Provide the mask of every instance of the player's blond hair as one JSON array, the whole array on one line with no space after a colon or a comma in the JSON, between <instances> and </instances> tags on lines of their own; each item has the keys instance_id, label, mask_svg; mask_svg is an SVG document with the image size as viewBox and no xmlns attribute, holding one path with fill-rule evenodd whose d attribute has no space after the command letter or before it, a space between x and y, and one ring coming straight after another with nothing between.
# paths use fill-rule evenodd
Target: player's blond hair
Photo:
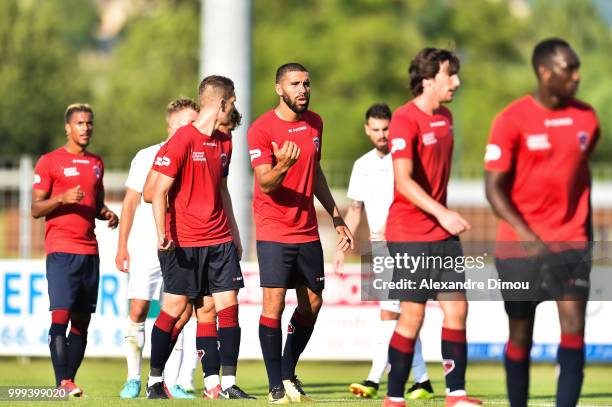
<instances>
[{"instance_id":1,"label":"player's blond hair","mask_svg":"<svg viewBox=\"0 0 612 407\"><path fill-rule=\"evenodd\" d=\"M166 112L166 119L167 121L172 114L188 109L191 109L199 113L199 107L196 102L189 98L185 98L181 97L176 99L172 101L167 105Z\"/></svg>"},{"instance_id":2,"label":"player's blond hair","mask_svg":"<svg viewBox=\"0 0 612 407\"><path fill-rule=\"evenodd\" d=\"M65 123L69 123L73 114L79 112L84 112L89 113L92 117L93 120L94 114L93 110L89 104L83 103L74 103L69 105L68 105L65 111L64 115L65 119Z\"/></svg>"}]
</instances>

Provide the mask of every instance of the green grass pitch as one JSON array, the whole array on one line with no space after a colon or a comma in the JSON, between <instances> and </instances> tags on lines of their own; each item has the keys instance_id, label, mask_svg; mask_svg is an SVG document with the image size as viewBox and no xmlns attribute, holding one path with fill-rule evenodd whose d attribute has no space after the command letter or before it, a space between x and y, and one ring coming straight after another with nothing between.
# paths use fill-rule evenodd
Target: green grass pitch
<instances>
[{"instance_id":1,"label":"green grass pitch","mask_svg":"<svg viewBox=\"0 0 612 407\"><path fill-rule=\"evenodd\" d=\"M266 406L267 382L264 364L260 361L240 361L238 368L238 383L244 390L257 396L259 400L252 402L216 400L194 400L151 401L144 399L143 391L139 400L119 400L118 394L124 382L126 371L125 362L120 359L85 359L79 371L76 382L83 388L88 396L86 400L72 400L65 402L0 402L0 405L15 405L21 407L32 405L60 406L66 403L105 407L116 406L193 405L194 402L200 405L211 405L225 402L233 406ZM298 375L304 383L305 389L317 402L326 406L356 406L365 407L381 405L381 399L369 400L358 399L347 390L350 382L363 380L369 371L369 364L362 362L299 362ZM0 363L0 386L47 386L54 382L50 360L46 358L19 360L15 358L1 358ZM483 399L485 405L507 406L505 399L505 379L502 363L473 363L468 366L467 385L470 394ZM586 368L580 406L612 405L612 367L608 365L591 365ZM533 364L531 372L531 406L553 406L556 377L555 365L550 364ZM442 395L444 390L442 366L438 363L429 363L428 368L437 397L429 401L410 401L410 406L442 406L444 401ZM202 385L201 370L197 369L195 382L200 394ZM144 360L143 373L148 370L148 360ZM379 394L384 394L386 389L384 383Z\"/></svg>"}]
</instances>

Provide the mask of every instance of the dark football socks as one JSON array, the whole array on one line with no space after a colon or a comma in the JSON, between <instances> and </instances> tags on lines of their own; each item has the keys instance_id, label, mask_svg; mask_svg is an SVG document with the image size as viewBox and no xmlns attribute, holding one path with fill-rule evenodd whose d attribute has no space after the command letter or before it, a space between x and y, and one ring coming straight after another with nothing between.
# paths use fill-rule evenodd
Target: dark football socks
<instances>
[{"instance_id":1,"label":"dark football socks","mask_svg":"<svg viewBox=\"0 0 612 407\"><path fill-rule=\"evenodd\" d=\"M280 326L280 319L269 318L262 315L259 322L259 335L260 343L268 377L270 390L274 387L282 384L281 375L282 334Z\"/></svg>"},{"instance_id":2,"label":"dark football socks","mask_svg":"<svg viewBox=\"0 0 612 407\"><path fill-rule=\"evenodd\" d=\"M405 385L409 375L413 357L415 339L402 336L398 332L394 332L391 338L389 346L389 361L391 368L388 377L388 390L387 395L390 397L396 397L403 398Z\"/></svg>"},{"instance_id":3,"label":"dark football socks","mask_svg":"<svg viewBox=\"0 0 612 407\"><path fill-rule=\"evenodd\" d=\"M304 350L313 332L316 320L303 315L296 309L293 314L287 329L287 337L282 357L282 380L295 378L295 370L300 356Z\"/></svg>"},{"instance_id":4,"label":"dark football socks","mask_svg":"<svg viewBox=\"0 0 612 407\"><path fill-rule=\"evenodd\" d=\"M509 340L506 346L504 356L504 365L506 373L506 381L508 397L511 407L526 407L528 400L529 381L530 353L531 346L521 347Z\"/></svg>"},{"instance_id":5,"label":"dark football socks","mask_svg":"<svg viewBox=\"0 0 612 407\"><path fill-rule=\"evenodd\" d=\"M447 390L451 392L459 390L465 390L465 375L467 364L467 354L466 333L465 329L452 329L443 327L441 338L441 350Z\"/></svg>"}]
</instances>

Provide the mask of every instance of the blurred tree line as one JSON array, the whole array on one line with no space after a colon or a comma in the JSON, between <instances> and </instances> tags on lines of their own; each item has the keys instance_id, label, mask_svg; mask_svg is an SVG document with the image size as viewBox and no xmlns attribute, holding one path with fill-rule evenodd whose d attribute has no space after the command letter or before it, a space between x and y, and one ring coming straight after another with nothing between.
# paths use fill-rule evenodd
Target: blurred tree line
<instances>
[{"instance_id":1,"label":"blurred tree line","mask_svg":"<svg viewBox=\"0 0 612 407\"><path fill-rule=\"evenodd\" d=\"M536 82L529 61L532 48L538 40L556 35L568 39L582 57L582 80L579 97L595 106L601 120L604 137L594 159L604 163L612 151L612 143L607 136L612 125L611 29L591 0L495 0L254 0L253 13L253 118L270 109L278 101L273 89L275 68L288 61L300 61L310 69L313 84L311 107L325 118L324 160L345 160L347 165L370 147L362 129L364 111L374 102L385 101L394 109L410 98L406 70L413 55L424 46L455 48L462 60L462 87L451 107L455 116L456 151L455 169L480 173L484 146L492 118L511 100L533 90ZM135 151L165 138L165 106L173 97L197 95L199 54L199 0L146 0L144 11L129 19L122 31L111 41L100 41L94 34L100 22L100 11L93 0L1 0L0 5L0 135L3 155L27 153L38 155L64 143L62 115L66 104L76 101L88 101L96 111L96 136L90 150L102 154L109 168L127 168Z\"/></svg>"}]
</instances>

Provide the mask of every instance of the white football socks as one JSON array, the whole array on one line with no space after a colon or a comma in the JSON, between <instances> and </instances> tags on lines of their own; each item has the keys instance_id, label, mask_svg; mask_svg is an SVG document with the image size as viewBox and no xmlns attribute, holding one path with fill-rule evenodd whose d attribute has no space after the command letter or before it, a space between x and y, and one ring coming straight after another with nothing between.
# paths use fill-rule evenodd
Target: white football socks
<instances>
[{"instance_id":1,"label":"white football socks","mask_svg":"<svg viewBox=\"0 0 612 407\"><path fill-rule=\"evenodd\" d=\"M141 379L141 368L142 352L145 342L145 322L133 322L128 315L125 331L124 342L124 349L127 363L128 373L128 380L134 379L140 381Z\"/></svg>"}]
</instances>

